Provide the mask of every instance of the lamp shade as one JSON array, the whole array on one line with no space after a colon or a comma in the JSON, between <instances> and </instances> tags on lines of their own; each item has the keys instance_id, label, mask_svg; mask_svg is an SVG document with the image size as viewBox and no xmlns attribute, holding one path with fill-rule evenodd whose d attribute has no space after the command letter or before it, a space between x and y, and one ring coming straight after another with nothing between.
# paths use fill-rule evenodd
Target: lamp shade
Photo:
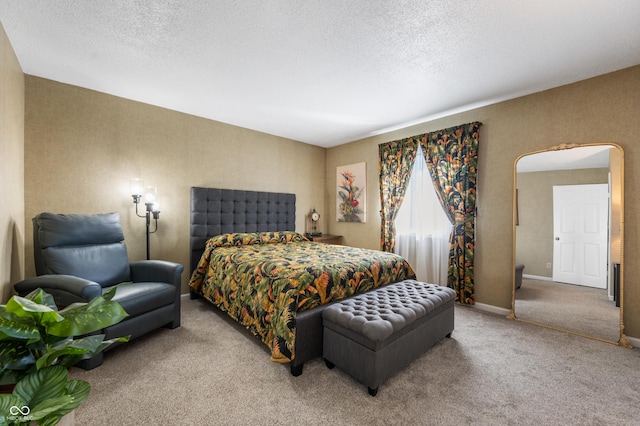
<instances>
[{"instance_id":1,"label":"lamp shade","mask_svg":"<svg viewBox=\"0 0 640 426\"><path fill-rule=\"evenodd\" d=\"M155 203L155 202L157 198L157 191L156 187L148 186L144 188L144 195L145 203Z\"/></svg>"},{"instance_id":2,"label":"lamp shade","mask_svg":"<svg viewBox=\"0 0 640 426\"><path fill-rule=\"evenodd\" d=\"M134 179L130 179L130 194L133 196L140 196L143 194L144 182L143 180L136 178L132 178Z\"/></svg>"}]
</instances>

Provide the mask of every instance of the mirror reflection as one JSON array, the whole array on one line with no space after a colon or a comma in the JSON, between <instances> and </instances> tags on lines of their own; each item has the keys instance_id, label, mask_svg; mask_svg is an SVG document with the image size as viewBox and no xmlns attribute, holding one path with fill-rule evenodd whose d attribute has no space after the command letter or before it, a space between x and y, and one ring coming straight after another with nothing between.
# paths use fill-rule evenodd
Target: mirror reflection
<instances>
[{"instance_id":1,"label":"mirror reflection","mask_svg":"<svg viewBox=\"0 0 640 426\"><path fill-rule=\"evenodd\" d=\"M621 306L623 287L620 277L622 259L623 223L623 151L616 144L589 144L585 145L565 145L521 156L515 163L514 242L514 283L512 313L515 318L613 343L624 341Z\"/></svg>"}]
</instances>

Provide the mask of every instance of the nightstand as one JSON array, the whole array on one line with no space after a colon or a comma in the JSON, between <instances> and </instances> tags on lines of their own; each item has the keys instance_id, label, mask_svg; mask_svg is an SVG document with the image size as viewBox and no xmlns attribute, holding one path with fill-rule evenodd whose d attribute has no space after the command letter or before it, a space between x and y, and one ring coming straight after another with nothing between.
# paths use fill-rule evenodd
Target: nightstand
<instances>
[{"instance_id":1,"label":"nightstand","mask_svg":"<svg viewBox=\"0 0 640 426\"><path fill-rule=\"evenodd\" d=\"M305 236L311 240L311 241L329 244L341 245L342 236L341 235L337 235L323 234L324 235L314 236L307 235Z\"/></svg>"}]
</instances>

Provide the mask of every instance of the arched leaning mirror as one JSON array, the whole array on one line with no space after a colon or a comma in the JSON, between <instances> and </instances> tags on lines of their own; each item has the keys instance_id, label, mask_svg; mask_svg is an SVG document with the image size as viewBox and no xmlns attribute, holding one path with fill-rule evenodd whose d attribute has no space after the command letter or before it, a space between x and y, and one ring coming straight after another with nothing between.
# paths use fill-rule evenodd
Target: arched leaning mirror
<instances>
[{"instance_id":1,"label":"arched leaning mirror","mask_svg":"<svg viewBox=\"0 0 640 426\"><path fill-rule=\"evenodd\" d=\"M522 155L516 159L514 167L514 254L514 265L512 307L510 318L623 346L631 346L624 332L623 311L624 289L624 255L623 251L624 231L624 153L619 145L612 143L562 145Z\"/></svg>"}]
</instances>

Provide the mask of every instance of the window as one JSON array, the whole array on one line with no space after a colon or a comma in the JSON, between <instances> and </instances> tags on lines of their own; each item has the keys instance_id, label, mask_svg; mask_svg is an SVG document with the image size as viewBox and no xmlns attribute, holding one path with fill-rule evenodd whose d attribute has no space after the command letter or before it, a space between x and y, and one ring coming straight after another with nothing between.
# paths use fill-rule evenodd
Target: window
<instances>
[{"instance_id":1,"label":"window","mask_svg":"<svg viewBox=\"0 0 640 426\"><path fill-rule=\"evenodd\" d=\"M422 149L418 148L413 170L403 202L395 219L396 235L395 252L405 258L412 265L419 281L447 286L449 244L449 238L451 230L451 225L445 214L435 191Z\"/></svg>"}]
</instances>

